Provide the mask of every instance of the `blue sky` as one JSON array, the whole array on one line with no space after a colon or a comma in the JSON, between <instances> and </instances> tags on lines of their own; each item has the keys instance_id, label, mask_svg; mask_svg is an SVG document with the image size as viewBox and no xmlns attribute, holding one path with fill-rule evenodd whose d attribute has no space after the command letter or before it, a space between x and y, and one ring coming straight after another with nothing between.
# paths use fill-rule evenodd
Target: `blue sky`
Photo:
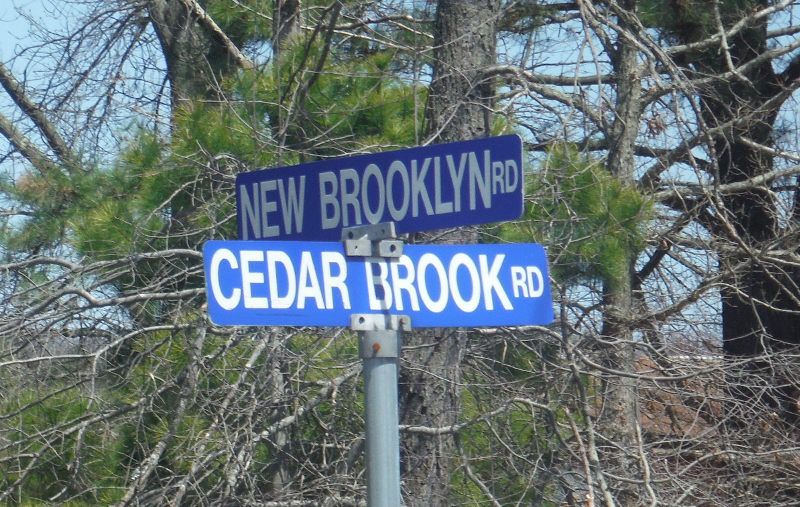
<instances>
[{"instance_id":1,"label":"blue sky","mask_svg":"<svg viewBox=\"0 0 800 507\"><path fill-rule=\"evenodd\" d=\"M28 22L19 15L15 7L19 6L30 12L37 10L44 12L39 1L27 0L5 0L0 3L0 61L13 72L20 69L21 65L12 63L18 46L25 42L30 27ZM14 106L3 91L0 95L0 112L10 117L14 116ZM0 152L5 154L8 144L3 137L0 141ZM0 168L0 172L13 167L5 162Z\"/></svg>"},{"instance_id":2,"label":"blue sky","mask_svg":"<svg viewBox=\"0 0 800 507\"><path fill-rule=\"evenodd\" d=\"M23 10L32 13L41 19L47 19L42 15L46 14L40 1L36 0L6 0L0 4L0 59L6 64L14 56L16 47L26 39L30 27L26 20L19 15L15 7L19 7Z\"/></svg>"}]
</instances>

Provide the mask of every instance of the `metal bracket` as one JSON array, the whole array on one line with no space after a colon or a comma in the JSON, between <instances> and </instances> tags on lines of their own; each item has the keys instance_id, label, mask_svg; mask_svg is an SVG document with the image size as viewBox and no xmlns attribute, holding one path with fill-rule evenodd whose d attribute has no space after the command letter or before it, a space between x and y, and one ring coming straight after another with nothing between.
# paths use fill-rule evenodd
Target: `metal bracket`
<instances>
[{"instance_id":1,"label":"metal bracket","mask_svg":"<svg viewBox=\"0 0 800 507\"><path fill-rule=\"evenodd\" d=\"M359 339L359 356L365 360L380 358L399 358L400 354L402 330L411 330L410 316L375 314L352 314L350 320L350 329L358 331ZM397 258L402 255L404 241L394 239L396 235L394 222L389 222L349 228L342 230L342 238L347 256L370 257Z\"/></svg>"},{"instance_id":2,"label":"metal bracket","mask_svg":"<svg viewBox=\"0 0 800 507\"><path fill-rule=\"evenodd\" d=\"M406 316L375 314L353 314L351 318L351 329L358 331L359 339L359 357L363 359L386 358L400 358L401 340L402 330L410 330L410 318Z\"/></svg>"},{"instance_id":3,"label":"metal bracket","mask_svg":"<svg viewBox=\"0 0 800 507\"><path fill-rule=\"evenodd\" d=\"M411 331L411 324L410 317L405 315L368 314L353 314L350 318L350 329L357 331L380 331L384 330L395 331L402 330L407 331Z\"/></svg>"},{"instance_id":4,"label":"metal bracket","mask_svg":"<svg viewBox=\"0 0 800 507\"><path fill-rule=\"evenodd\" d=\"M346 256L365 257L386 257L393 258L402 256L403 246L403 241L396 239L395 226L392 222L346 228L342 230L342 240L344 244Z\"/></svg>"}]
</instances>

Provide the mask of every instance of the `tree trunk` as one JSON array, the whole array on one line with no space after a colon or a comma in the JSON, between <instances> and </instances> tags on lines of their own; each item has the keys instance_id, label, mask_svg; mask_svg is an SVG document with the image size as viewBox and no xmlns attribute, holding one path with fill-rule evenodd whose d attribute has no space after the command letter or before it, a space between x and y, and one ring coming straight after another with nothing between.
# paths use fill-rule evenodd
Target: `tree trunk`
<instances>
[{"instance_id":1,"label":"tree trunk","mask_svg":"<svg viewBox=\"0 0 800 507\"><path fill-rule=\"evenodd\" d=\"M439 0L437 9L435 27L433 76L426 111L428 140L432 142L447 142L486 137L491 134L492 108L494 91L492 81L482 78L482 70L495 62L496 26L499 3L486 0ZM407 333L399 389L401 424L414 426L447 427L458 422L461 367L467 340L466 331L456 328L447 328L434 331ZM452 436L448 434L434 436L418 433L404 434L401 445L404 503L410 507L449 506L449 487L455 450ZM466 243L475 241L475 234L466 228L448 235L448 243Z\"/></svg>"},{"instance_id":2,"label":"tree trunk","mask_svg":"<svg viewBox=\"0 0 800 507\"><path fill-rule=\"evenodd\" d=\"M217 84L222 76L229 72L236 66L240 66L242 62L232 57L231 49L235 50L239 59L238 49L227 46L232 42L215 40L215 36L225 38L224 34L210 32L197 23L203 13L198 11L199 7L193 1L169 0L148 0L148 14L163 51L167 67L167 79L169 80L171 104L173 108L188 101L196 99L214 99L220 96Z\"/></svg>"},{"instance_id":3,"label":"tree trunk","mask_svg":"<svg viewBox=\"0 0 800 507\"><path fill-rule=\"evenodd\" d=\"M497 2L486 0L459 1L455 0L440 0L435 21L434 58L434 67L426 111L428 139L433 142L448 142L486 137L491 136L492 110L494 91L494 81L483 77L483 70L496 62L496 27L498 12Z\"/></svg>"},{"instance_id":4,"label":"tree trunk","mask_svg":"<svg viewBox=\"0 0 800 507\"><path fill-rule=\"evenodd\" d=\"M609 147L607 167L610 173L627 185L634 186L634 151L641 114L641 82L638 72L638 49L622 35L618 35L616 49L612 55L612 62L617 80L615 115L609 134ZM630 252L627 272L618 280L607 280L604 285L604 312L602 333L604 342L600 352L605 366L611 370L631 374L635 373L635 348L630 320L633 310L633 285L634 269L637 252ZM605 437L624 450L632 449L636 446L637 402L636 379L625 374L608 376L603 383L603 404L598 419L598 427ZM632 452L622 452L612 446L601 446L600 453L603 469L621 477L633 479L638 478L637 465ZM639 505L639 495L632 484L612 483L612 492L620 506ZM638 0L626 0L621 3L621 7L633 16L636 12ZM629 25L624 17L620 17L619 24L622 30L635 34L635 26Z\"/></svg>"},{"instance_id":5,"label":"tree trunk","mask_svg":"<svg viewBox=\"0 0 800 507\"><path fill-rule=\"evenodd\" d=\"M300 0L274 0L273 7L273 46L275 54L279 53L286 39L292 36L300 31Z\"/></svg>"},{"instance_id":6,"label":"tree trunk","mask_svg":"<svg viewBox=\"0 0 800 507\"><path fill-rule=\"evenodd\" d=\"M795 421L798 416L797 398L800 392L769 356L800 344L797 332L800 327L800 307L797 303L796 269L757 261L748 261L749 256L740 246L758 252L776 242L785 234L779 221L779 204L772 193L764 188L754 188L721 196L722 209L714 212L720 219L712 231L727 246L720 254L720 269L731 273L730 284L721 290L723 349L729 356L758 358L747 363L742 371L734 374L735 396L754 402L762 402L788 420ZM798 73L798 61L793 62L782 74L776 74L770 61L765 61L742 74L708 88L702 92L704 119L710 128L728 124L714 146L718 169L717 180L721 185L740 182L774 170L774 155L753 147L753 143L771 147L778 111L785 99L780 99L784 83ZM727 42L730 60L734 67L753 60L767 51L767 21L763 20L739 32ZM716 48L697 55L694 63L700 72L723 73L731 69L724 55ZM788 223L796 225L800 217L794 215ZM743 381L742 375L752 375L752 381ZM766 2L760 2L764 8L770 5Z\"/></svg>"}]
</instances>

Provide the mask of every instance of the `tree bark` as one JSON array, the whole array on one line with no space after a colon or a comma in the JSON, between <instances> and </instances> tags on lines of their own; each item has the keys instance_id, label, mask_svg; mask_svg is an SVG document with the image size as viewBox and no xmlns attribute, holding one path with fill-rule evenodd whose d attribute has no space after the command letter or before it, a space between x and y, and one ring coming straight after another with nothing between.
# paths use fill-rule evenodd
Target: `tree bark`
<instances>
[{"instance_id":1,"label":"tree bark","mask_svg":"<svg viewBox=\"0 0 800 507\"><path fill-rule=\"evenodd\" d=\"M633 313L633 282L637 252L630 252L627 272L617 280L607 280L604 285L604 306L601 353L607 368L624 374L605 377L603 384L603 403L598 420L598 427L605 436L624 450L632 450L636 443L637 403L636 379L625 374L634 374L636 356L630 317ZM641 114L641 80L638 74L638 49L620 33L617 38L616 48L612 53L612 62L617 80L614 119L608 132L609 146L607 170L626 185L634 186L635 148ZM614 475L630 478L638 477L637 465L632 452L621 452L613 446L604 446L601 458L605 469L611 468ZM632 484L618 483L611 487L619 506L639 506L639 495ZM633 16L636 12L638 0L624 0L620 5L626 14ZM621 15L618 22L622 32L635 33L637 27L627 22L626 15Z\"/></svg>"},{"instance_id":2,"label":"tree bark","mask_svg":"<svg viewBox=\"0 0 800 507\"><path fill-rule=\"evenodd\" d=\"M300 4L299 0L274 0L273 5L273 45L275 53L278 54L286 39L294 35L300 31Z\"/></svg>"},{"instance_id":3,"label":"tree bark","mask_svg":"<svg viewBox=\"0 0 800 507\"><path fill-rule=\"evenodd\" d=\"M496 28L498 13L497 2L488 0L472 0L468 1L440 0L438 5L435 23L434 54L434 67L426 112L428 142L450 142L491 136L492 109L494 92L494 79L484 77L483 70L494 64L496 60Z\"/></svg>"},{"instance_id":4,"label":"tree bark","mask_svg":"<svg viewBox=\"0 0 800 507\"><path fill-rule=\"evenodd\" d=\"M218 83L221 77L236 67L248 67L252 64L214 23L194 0L148 0L148 14L163 51L167 67L167 78L170 84L170 92L171 104L173 108L188 101L196 99L213 99L219 97Z\"/></svg>"},{"instance_id":5,"label":"tree bark","mask_svg":"<svg viewBox=\"0 0 800 507\"><path fill-rule=\"evenodd\" d=\"M483 78L483 71L496 61L496 24L500 3L488 0L440 0L436 9L433 74L426 110L428 141L436 143L487 137L491 134L492 110L494 87L491 79ZM459 395L461 380L461 365L466 348L467 334L462 328L448 328L432 331L407 333L399 388L401 425L440 427L456 424L459 414ZM451 434L434 436L416 433L404 435L401 444L404 503L410 507L443 507L449 505L449 488L456 451ZM475 235L468 228L448 234L448 242L459 243L475 242Z\"/></svg>"},{"instance_id":6,"label":"tree bark","mask_svg":"<svg viewBox=\"0 0 800 507\"><path fill-rule=\"evenodd\" d=\"M733 383L737 397L764 403L787 420L796 421L798 417L797 399L800 392L780 369L771 364L769 356L800 345L797 331L800 327L800 307L797 303L796 268L769 264L751 257L747 251L758 252L777 242L797 225L800 218L795 212L785 226L780 223L779 204L767 188L757 188L720 196L721 206L714 211L719 220L712 229L714 235L733 247L737 254L720 254L720 269L730 273L730 283L721 290L723 349L727 355L735 357L752 357ZM720 185L740 182L774 171L774 155L753 146L771 146L779 110L789 94L785 85L798 77L798 58L781 74L776 73L770 61L765 61L703 90L701 94L704 120L710 128L726 126L714 145L717 168L715 176ZM768 50L767 23L765 19L747 27L728 40L722 51L716 47L696 55L692 62L700 72L712 72L719 76L763 55ZM752 386L738 377L749 374L756 383ZM770 4L763 0L759 5L765 8Z\"/></svg>"}]
</instances>

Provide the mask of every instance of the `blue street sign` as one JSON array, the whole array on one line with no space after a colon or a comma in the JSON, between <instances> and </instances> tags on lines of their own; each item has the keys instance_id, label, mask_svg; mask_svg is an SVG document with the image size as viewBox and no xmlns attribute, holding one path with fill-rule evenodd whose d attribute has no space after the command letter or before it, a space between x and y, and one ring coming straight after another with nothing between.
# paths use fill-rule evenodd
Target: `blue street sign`
<instances>
[{"instance_id":1,"label":"blue street sign","mask_svg":"<svg viewBox=\"0 0 800 507\"><path fill-rule=\"evenodd\" d=\"M518 219L523 210L523 185L521 141L517 135L503 136L342 158L238 174L236 178L237 218L240 240L269 239L315 241L340 241L342 228L385 222L395 222L398 234Z\"/></svg>"},{"instance_id":2,"label":"blue street sign","mask_svg":"<svg viewBox=\"0 0 800 507\"><path fill-rule=\"evenodd\" d=\"M409 315L412 327L468 327L549 324L554 318L544 249L538 244L470 245L405 245L401 257L392 259L372 257L345 257L342 243L319 242L253 241L210 241L203 246L209 316L214 324L227 325L349 326L351 314Z\"/></svg>"}]
</instances>

